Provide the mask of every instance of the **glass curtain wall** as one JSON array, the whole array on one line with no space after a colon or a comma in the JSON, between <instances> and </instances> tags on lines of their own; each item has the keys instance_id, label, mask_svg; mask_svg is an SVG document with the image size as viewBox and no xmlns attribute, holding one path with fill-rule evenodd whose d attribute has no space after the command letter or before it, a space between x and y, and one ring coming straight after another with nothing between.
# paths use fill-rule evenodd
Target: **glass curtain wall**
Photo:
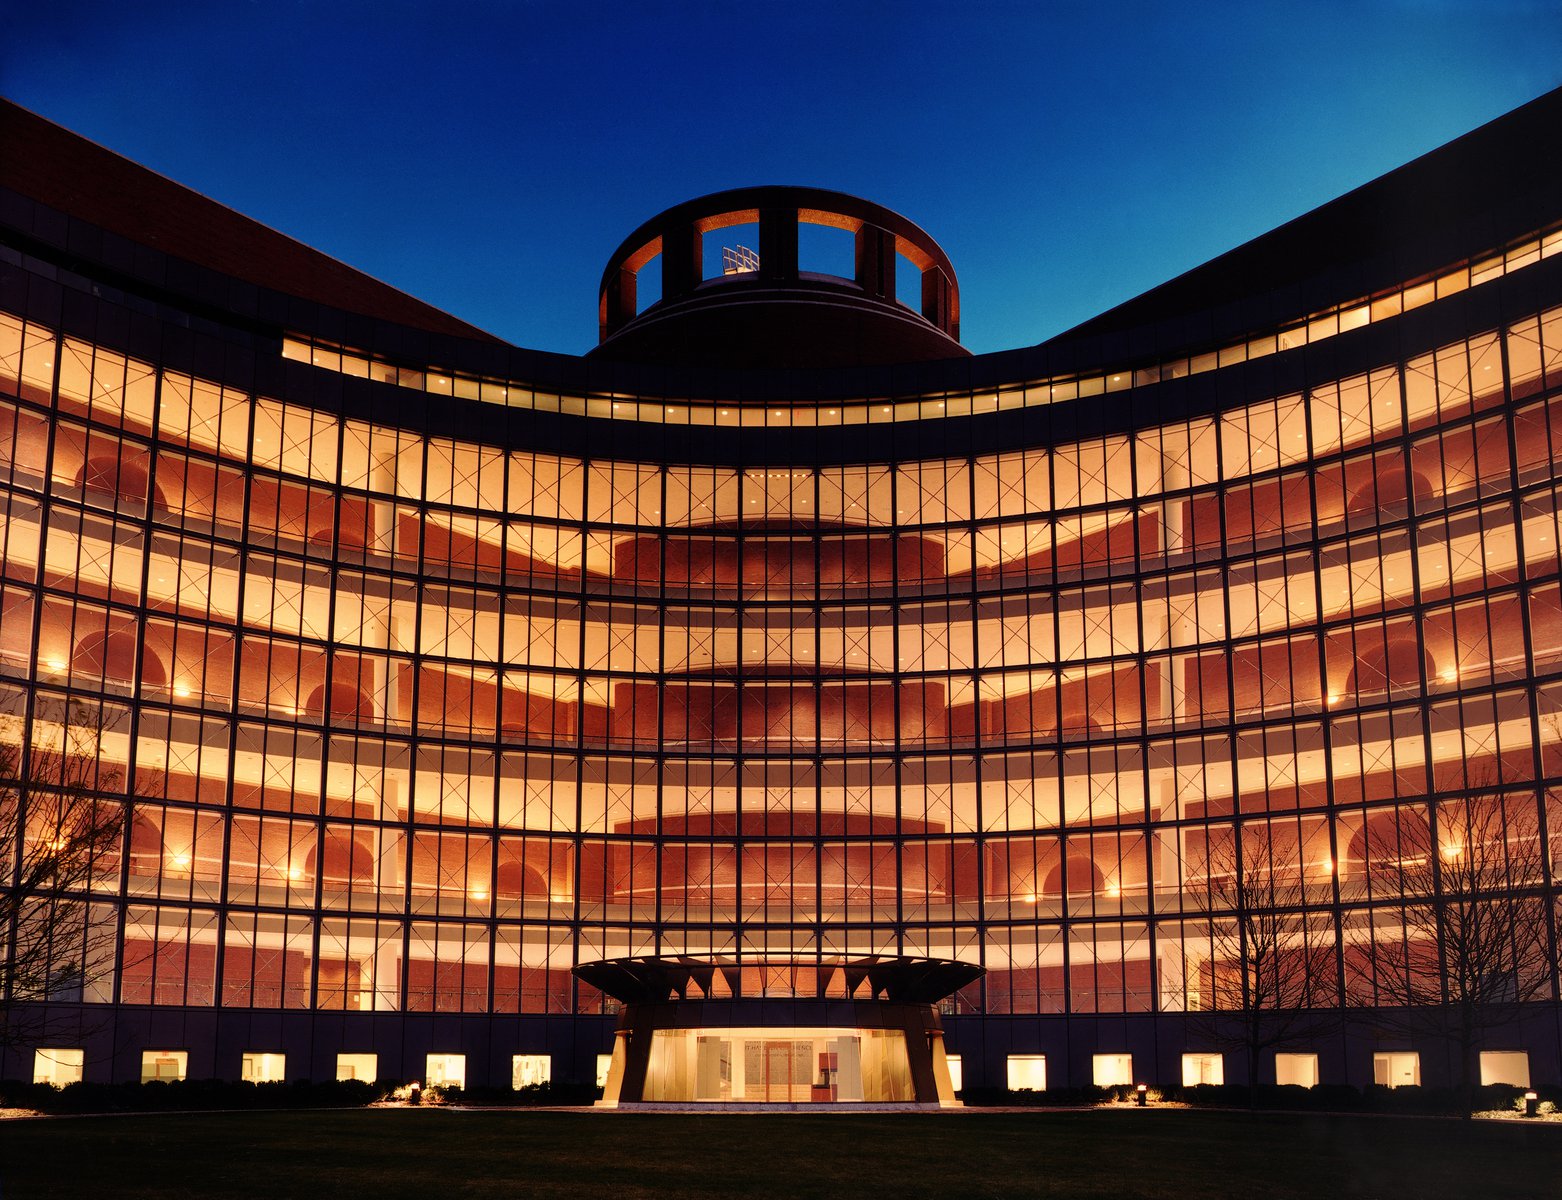
<instances>
[{"instance_id":1,"label":"glass curtain wall","mask_svg":"<svg viewBox=\"0 0 1562 1200\"><path fill-rule=\"evenodd\" d=\"M1397 363L1220 413L1067 444L915 461L745 470L556 457L384 427L151 365L7 316L0 323L0 736L35 755L66 754L84 721L103 804L133 803L124 846L95 866L91 894L122 931L85 999L139 1005L479 1013L600 1013L605 999L569 975L575 962L657 952L786 959L897 953L982 962L989 974L957 997L957 1010L1003 1014L1189 1011L1229 1005L1231 879L1256 874L1298 922L1300 952L1325 956L1319 1003L1376 1001L1379 948L1407 936L1405 864L1462 822L1511 847L1515 887L1549 887L1559 813L1562 627L1556 474L1562 454L1562 309Z\"/></svg>"}]
</instances>

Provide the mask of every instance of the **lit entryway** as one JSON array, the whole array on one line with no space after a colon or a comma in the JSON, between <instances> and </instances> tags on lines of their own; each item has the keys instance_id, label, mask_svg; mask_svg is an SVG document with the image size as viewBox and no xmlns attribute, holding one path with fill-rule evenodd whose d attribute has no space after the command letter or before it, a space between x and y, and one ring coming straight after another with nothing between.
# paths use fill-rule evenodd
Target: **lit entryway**
<instances>
[{"instance_id":1,"label":"lit entryway","mask_svg":"<svg viewBox=\"0 0 1562 1200\"><path fill-rule=\"evenodd\" d=\"M654 1102L720 1102L803 1103L848 1101L905 1102L915 1099L904 1033L898 1030L780 1029L752 1028L744 1029L678 1029L654 1031L644 1098Z\"/></svg>"},{"instance_id":2,"label":"lit entryway","mask_svg":"<svg viewBox=\"0 0 1562 1200\"><path fill-rule=\"evenodd\" d=\"M511 1089L520 1090L525 1087L549 1084L551 1080L551 1057L547 1055L513 1055Z\"/></svg>"},{"instance_id":3,"label":"lit entryway","mask_svg":"<svg viewBox=\"0 0 1562 1200\"><path fill-rule=\"evenodd\" d=\"M1317 1086L1319 1081L1319 1071L1318 1056L1313 1053L1280 1052L1275 1055L1276 1084L1286 1086L1297 1086L1309 1088Z\"/></svg>"},{"instance_id":4,"label":"lit entryway","mask_svg":"<svg viewBox=\"0 0 1562 1200\"><path fill-rule=\"evenodd\" d=\"M1374 1054L1374 1081L1377 1085L1391 1088L1403 1086L1420 1086L1419 1054L1415 1052L1379 1052Z\"/></svg>"},{"instance_id":5,"label":"lit entryway","mask_svg":"<svg viewBox=\"0 0 1562 1200\"><path fill-rule=\"evenodd\" d=\"M1093 1082L1098 1087L1130 1086L1134 1083L1132 1059L1131 1054L1118 1053L1114 1054L1097 1054L1092 1056Z\"/></svg>"},{"instance_id":6,"label":"lit entryway","mask_svg":"<svg viewBox=\"0 0 1562 1200\"><path fill-rule=\"evenodd\" d=\"M282 1082L285 1078L285 1055L278 1053L248 1052L243 1055L241 1071L241 1080L248 1082Z\"/></svg>"},{"instance_id":7,"label":"lit entryway","mask_svg":"<svg viewBox=\"0 0 1562 1200\"><path fill-rule=\"evenodd\" d=\"M1482 1051L1479 1058L1480 1082L1483 1087L1501 1084L1524 1088L1530 1088L1530 1072L1527 1052L1518 1051Z\"/></svg>"},{"instance_id":8,"label":"lit entryway","mask_svg":"<svg viewBox=\"0 0 1562 1200\"><path fill-rule=\"evenodd\" d=\"M338 1081L358 1080L371 1083L377 1080L377 1054L341 1054L337 1055L336 1077Z\"/></svg>"},{"instance_id":9,"label":"lit entryway","mask_svg":"<svg viewBox=\"0 0 1562 1200\"><path fill-rule=\"evenodd\" d=\"M33 1082L61 1087L82 1081L84 1072L84 1051L80 1049L38 1049L34 1055Z\"/></svg>"},{"instance_id":10,"label":"lit entryway","mask_svg":"<svg viewBox=\"0 0 1562 1200\"><path fill-rule=\"evenodd\" d=\"M142 1053L141 1079L143 1083L157 1081L170 1082L186 1079L188 1067L188 1051L147 1050Z\"/></svg>"},{"instance_id":11,"label":"lit entryway","mask_svg":"<svg viewBox=\"0 0 1562 1200\"><path fill-rule=\"evenodd\" d=\"M463 1088L465 1084L466 1055L461 1054L427 1054L424 1084L429 1087L448 1087Z\"/></svg>"},{"instance_id":12,"label":"lit entryway","mask_svg":"<svg viewBox=\"0 0 1562 1200\"><path fill-rule=\"evenodd\" d=\"M1182 1086L1213 1085L1224 1084L1223 1056L1219 1053L1185 1053L1182 1057Z\"/></svg>"},{"instance_id":13,"label":"lit entryway","mask_svg":"<svg viewBox=\"0 0 1562 1200\"><path fill-rule=\"evenodd\" d=\"M1035 1091L1045 1091L1047 1086L1046 1059L1045 1055L1010 1055L1007 1059L1007 1086L1010 1091L1028 1090Z\"/></svg>"}]
</instances>

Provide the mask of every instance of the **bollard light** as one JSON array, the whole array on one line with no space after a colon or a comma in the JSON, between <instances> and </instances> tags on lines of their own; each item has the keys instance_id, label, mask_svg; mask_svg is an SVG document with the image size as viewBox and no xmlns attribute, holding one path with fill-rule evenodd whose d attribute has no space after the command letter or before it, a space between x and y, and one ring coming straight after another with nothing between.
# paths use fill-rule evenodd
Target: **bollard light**
<instances>
[{"instance_id":1,"label":"bollard light","mask_svg":"<svg viewBox=\"0 0 1562 1200\"><path fill-rule=\"evenodd\" d=\"M1140 1083L1136 1088L1136 1102L1138 1106L1143 1107L1147 1106L1147 1097L1148 1089L1146 1084Z\"/></svg>"},{"instance_id":2,"label":"bollard light","mask_svg":"<svg viewBox=\"0 0 1562 1200\"><path fill-rule=\"evenodd\" d=\"M1524 1093L1524 1116L1528 1118L1538 1117L1538 1096L1536 1092L1532 1090Z\"/></svg>"}]
</instances>

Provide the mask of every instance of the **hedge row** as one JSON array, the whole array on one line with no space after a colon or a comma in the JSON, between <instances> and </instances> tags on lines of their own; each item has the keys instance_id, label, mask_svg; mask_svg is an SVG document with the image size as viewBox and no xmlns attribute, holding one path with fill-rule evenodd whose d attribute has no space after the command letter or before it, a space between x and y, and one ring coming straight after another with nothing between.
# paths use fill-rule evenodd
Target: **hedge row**
<instances>
[{"instance_id":1,"label":"hedge row","mask_svg":"<svg viewBox=\"0 0 1562 1200\"><path fill-rule=\"evenodd\" d=\"M1360 1089L1350 1085L1323 1084L1310 1088L1286 1085L1259 1085L1250 1099L1246 1085L1228 1084L1149 1089L1150 1101L1168 1101L1210 1106L1308 1111L1440 1114L1462 1113L1465 1098L1461 1089L1409 1086L1390 1088L1373 1085ZM1135 1089L1128 1087L1087 1087L1015 1092L999 1088L966 1088L959 1096L968 1106L1061 1106L1132 1101ZM1509 1110L1521 1105L1525 1089L1503 1084L1475 1089L1473 1111ZM1541 1101L1562 1105L1562 1087L1551 1085L1534 1088Z\"/></svg>"},{"instance_id":2,"label":"hedge row","mask_svg":"<svg viewBox=\"0 0 1562 1200\"><path fill-rule=\"evenodd\" d=\"M391 1080L371 1084L361 1081L262 1083L192 1080L188 1081L110 1084L82 1082L55 1089L52 1085L0 1081L0 1106L63 1114L190 1110L361 1107L390 1096L400 1082ZM1266 1085L1256 1088L1252 1108L1306 1111L1449 1114L1463 1112L1463 1093L1453 1088L1354 1086L1335 1084L1310 1088ZM505 1088L441 1089L443 1103L485 1106L590 1106L601 1093L592 1085L555 1083L529 1086L518 1091ZM959 1096L969 1106L1073 1106L1133 1101L1133 1087L1089 1087L1039 1091L968 1087ZM1149 1100L1235 1108L1249 1108L1249 1090L1242 1084L1150 1089ZM1521 1106L1524 1089L1501 1085L1476 1089L1474 1111L1508 1110ZM1553 1085L1534 1088L1542 1102L1562 1107L1562 1087Z\"/></svg>"},{"instance_id":3,"label":"hedge row","mask_svg":"<svg viewBox=\"0 0 1562 1200\"><path fill-rule=\"evenodd\" d=\"M0 1107L20 1108L54 1114L237 1109L274 1109L362 1107L388 1097L401 1081L387 1080L372 1084L362 1081L248 1083L213 1080L108 1084L78 1081L59 1089L51 1085L0 1081ZM443 1089L445 1103L500 1105L590 1105L600 1093L596 1087L566 1084L541 1084L515 1090L495 1088Z\"/></svg>"}]
</instances>

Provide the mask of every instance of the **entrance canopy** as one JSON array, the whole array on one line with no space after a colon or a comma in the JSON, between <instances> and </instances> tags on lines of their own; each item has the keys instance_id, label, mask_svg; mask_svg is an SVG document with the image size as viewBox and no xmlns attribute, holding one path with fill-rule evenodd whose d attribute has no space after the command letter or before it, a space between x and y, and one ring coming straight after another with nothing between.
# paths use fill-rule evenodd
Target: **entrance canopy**
<instances>
[{"instance_id":1,"label":"entrance canopy","mask_svg":"<svg viewBox=\"0 0 1562 1200\"><path fill-rule=\"evenodd\" d=\"M983 967L955 960L880 956L852 959L790 960L644 956L604 960L575 967L575 974L585 982L623 1003L662 1003L677 1000L786 998L876 1000L900 1004L934 1004L982 976Z\"/></svg>"},{"instance_id":2,"label":"entrance canopy","mask_svg":"<svg viewBox=\"0 0 1562 1200\"><path fill-rule=\"evenodd\" d=\"M603 1104L863 1104L947 1106L955 1103L936 1004L982 975L982 967L953 960L881 957L835 960L708 959L679 956L612 959L576 967L576 976L622 1003Z\"/></svg>"}]
</instances>

